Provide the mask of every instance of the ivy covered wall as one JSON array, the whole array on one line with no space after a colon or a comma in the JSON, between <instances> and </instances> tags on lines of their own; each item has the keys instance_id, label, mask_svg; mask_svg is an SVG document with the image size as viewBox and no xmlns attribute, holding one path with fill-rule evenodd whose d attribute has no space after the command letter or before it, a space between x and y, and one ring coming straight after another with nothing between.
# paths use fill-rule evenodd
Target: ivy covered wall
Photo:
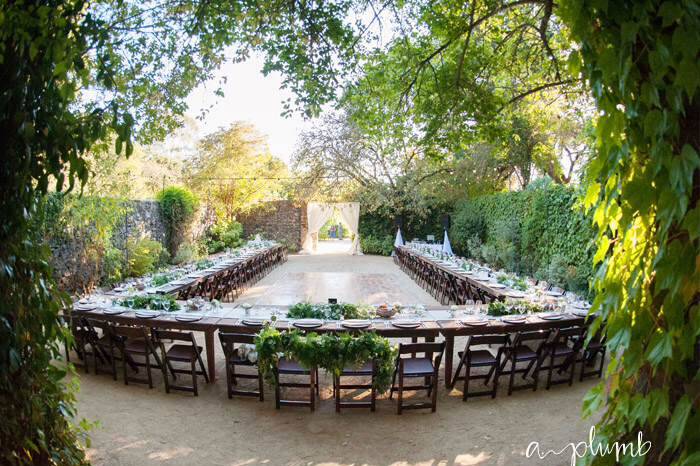
<instances>
[{"instance_id":1,"label":"ivy covered wall","mask_svg":"<svg viewBox=\"0 0 700 466\"><path fill-rule=\"evenodd\" d=\"M545 280L573 291L587 291L592 272L593 242L594 235L590 221L577 206L578 192L573 188L545 183L537 183L522 191L491 194L464 201L455 208L450 236L455 252L486 262L495 266Z\"/></svg>"}]
</instances>

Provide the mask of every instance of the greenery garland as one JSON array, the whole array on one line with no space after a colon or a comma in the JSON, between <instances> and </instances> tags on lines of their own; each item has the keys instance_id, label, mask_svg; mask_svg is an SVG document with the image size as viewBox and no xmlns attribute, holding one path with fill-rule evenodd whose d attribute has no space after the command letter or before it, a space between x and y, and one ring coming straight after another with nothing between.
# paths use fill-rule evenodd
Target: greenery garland
<instances>
[{"instance_id":1,"label":"greenery garland","mask_svg":"<svg viewBox=\"0 0 700 466\"><path fill-rule=\"evenodd\" d=\"M340 320L341 317L345 319L358 319L371 317L368 308L348 303L324 304L298 303L288 309L287 317L296 319L305 318L312 318L328 320Z\"/></svg>"},{"instance_id":2,"label":"greenery garland","mask_svg":"<svg viewBox=\"0 0 700 466\"><path fill-rule=\"evenodd\" d=\"M134 309L165 310L163 306L163 302L166 301L170 303L169 312L179 310L180 307L173 295L167 294L162 295L138 295L128 298L122 299L119 303L120 305Z\"/></svg>"},{"instance_id":3,"label":"greenery garland","mask_svg":"<svg viewBox=\"0 0 700 466\"><path fill-rule=\"evenodd\" d=\"M319 367L337 375L346 367L358 367L372 360L376 362L376 372L373 384L375 389L380 393L385 391L390 387L397 351L392 347L387 339L372 332L363 332L356 336L347 333L319 335L315 333L305 334L297 330L281 332L268 325L260 331L255 340L256 350L258 354L258 365L265 379L274 386L274 371L281 356L297 361L306 368Z\"/></svg>"},{"instance_id":4,"label":"greenery garland","mask_svg":"<svg viewBox=\"0 0 700 466\"><path fill-rule=\"evenodd\" d=\"M516 304L512 305L499 301L494 301L488 304L488 315L495 316L500 316L516 314L523 314L544 312L544 308L536 304L527 302L519 302Z\"/></svg>"}]
</instances>

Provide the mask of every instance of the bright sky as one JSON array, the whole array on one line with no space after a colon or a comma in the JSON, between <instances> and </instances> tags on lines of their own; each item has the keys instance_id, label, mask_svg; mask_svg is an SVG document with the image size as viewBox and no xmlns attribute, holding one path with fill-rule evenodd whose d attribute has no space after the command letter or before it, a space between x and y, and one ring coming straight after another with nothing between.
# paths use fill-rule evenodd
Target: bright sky
<instances>
[{"instance_id":1,"label":"bright sky","mask_svg":"<svg viewBox=\"0 0 700 466\"><path fill-rule=\"evenodd\" d=\"M199 117L203 109L213 106L202 120L197 119L200 137L210 133L220 128L229 126L232 122L240 120L251 122L267 137L271 152L289 163L298 136L304 127L310 127L311 122L305 122L301 116L295 115L286 118L281 116L284 101L289 97L293 97L292 93L281 89L282 78L279 72L264 76L261 71L263 62L260 56L252 55L245 63L226 63L217 73L215 78L194 90L187 99L189 107L187 115L195 119ZM223 84L224 98L214 95L221 76L227 77L227 82Z\"/></svg>"}]
</instances>

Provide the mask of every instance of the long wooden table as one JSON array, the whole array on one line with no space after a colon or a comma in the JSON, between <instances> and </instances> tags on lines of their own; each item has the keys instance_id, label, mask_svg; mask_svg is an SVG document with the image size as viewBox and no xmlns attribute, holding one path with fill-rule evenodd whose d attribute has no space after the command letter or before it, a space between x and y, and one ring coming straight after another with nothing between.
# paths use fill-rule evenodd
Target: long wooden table
<instances>
[{"instance_id":1,"label":"long wooden table","mask_svg":"<svg viewBox=\"0 0 700 466\"><path fill-rule=\"evenodd\" d=\"M275 245L268 248L260 250L249 256L231 259L222 264L218 264L206 269L192 273L188 275L156 288L156 292L160 294L174 294L197 283L203 282L218 274L223 274L236 267L245 267L246 263L251 262L263 254L284 248L280 245Z\"/></svg>"},{"instance_id":2,"label":"long wooden table","mask_svg":"<svg viewBox=\"0 0 700 466\"><path fill-rule=\"evenodd\" d=\"M471 326L464 324L459 320L421 320L421 325L416 328L399 328L392 325L390 320L382 321L372 321L372 325L365 329L354 329L343 327L341 321L327 321L319 328L298 330L321 333L373 331L387 338L411 338L415 340L421 338L429 342L441 335L445 338L445 385L449 388L451 384L453 364L455 337L460 336L513 333L520 331L546 330L554 328L561 328L585 324L585 318L565 313L560 320L545 320L533 315L528 317L525 323L513 324L494 319L489 321L488 325L478 326ZM262 327L244 324L245 317L224 317L208 316L194 322L183 322L176 320L174 314L165 313L153 318L138 318L133 311L126 311L120 315L105 314L99 309L89 311L74 309L73 313L78 316L125 325L140 325L158 329L172 329L203 332L205 336L205 348L211 384L215 381L216 375L214 334L217 330L240 333L257 333ZM287 330L298 329L285 317L281 317L272 324L278 330ZM265 306L282 309L287 306Z\"/></svg>"},{"instance_id":3,"label":"long wooden table","mask_svg":"<svg viewBox=\"0 0 700 466\"><path fill-rule=\"evenodd\" d=\"M468 282L471 286L476 287L482 290L493 298L493 300L500 300L502 301L508 298L512 298L511 294L515 291L507 288L495 288L491 286L486 282L478 280L469 274L458 273L454 270L428 257L421 255L417 251L405 246L398 246L397 249L400 249L402 252L411 256L415 259L426 263L433 267L450 274L455 280Z\"/></svg>"}]
</instances>

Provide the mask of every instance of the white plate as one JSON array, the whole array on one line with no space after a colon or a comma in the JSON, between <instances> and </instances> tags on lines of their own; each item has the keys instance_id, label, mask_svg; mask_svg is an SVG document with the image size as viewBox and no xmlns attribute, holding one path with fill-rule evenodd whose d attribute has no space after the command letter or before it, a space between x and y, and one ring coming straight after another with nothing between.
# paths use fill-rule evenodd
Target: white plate
<instances>
[{"instance_id":1,"label":"white plate","mask_svg":"<svg viewBox=\"0 0 700 466\"><path fill-rule=\"evenodd\" d=\"M245 318L241 321L244 325L253 326L261 326L264 324L265 320L261 318Z\"/></svg>"},{"instance_id":2,"label":"white plate","mask_svg":"<svg viewBox=\"0 0 700 466\"><path fill-rule=\"evenodd\" d=\"M472 326L483 326L488 324L488 320L484 318L473 318L471 319L464 319L461 321L463 325Z\"/></svg>"},{"instance_id":3,"label":"white plate","mask_svg":"<svg viewBox=\"0 0 700 466\"><path fill-rule=\"evenodd\" d=\"M515 298L524 298L525 296L525 294L523 292L511 290L506 293L508 297Z\"/></svg>"},{"instance_id":4,"label":"white plate","mask_svg":"<svg viewBox=\"0 0 700 466\"><path fill-rule=\"evenodd\" d=\"M368 320L356 319L348 319L350 320L346 320L342 321L341 325L344 327L349 328L365 328L369 327L372 323Z\"/></svg>"},{"instance_id":5,"label":"white plate","mask_svg":"<svg viewBox=\"0 0 700 466\"><path fill-rule=\"evenodd\" d=\"M545 320L558 320L562 318L564 314L560 313L544 313L538 315L539 318Z\"/></svg>"},{"instance_id":6,"label":"white plate","mask_svg":"<svg viewBox=\"0 0 700 466\"><path fill-rule=\"evenodd\" d=\"M527 319L525 318L527 317L513 317L505 316L501 318L502 321L506 323L516 324L525 323Z\"/></svg>"},{"instance_id":7,"label":"white plate","mask_svg":"<svg viewBox=\"0 0 700 466\"><path fill-rule=\"evenodd\" d=\"M421 324L421 322L417 321L402 321L398 320L400 321L394 321L393 320L392 325L398 328L418 328Z\"/></svg>"},{"instance_id":8,"label":"white plate","mask_svg":"<svg viewBox=\"0 0 700 466\"><path fill-rule=\"evenodd\" d=\"M154 311L136 311L135 313L136 317L143 318L152 318L156 317L160 315L160 312Z\"/></svg>"},{"instance_id":9,"label":"white plate","mask_svg":"<svg viewBox=\"0 0 700 466\"><path fill-rule=\"evenodd\" d=\"M177 321L184 322L195 322L200 320L203 318L200 316L194 316L180 315L176 315L175 318Z\"/></svg>"},{"instance_id":10,"label":"white plate","mask_svg":"<svg viewBox=\"0 0 700 466\"><path fill-rule=\"evenodd\" d=\"M293 325L300 328L317 328L323 325L323 321L316 319L308 318L310 319L300 319L293 322Z\"/></svg>"},{"instance_id":11,"label":"white plate","mask_svg":"<svg viewBox=\"0 0 700 466\"><path fill-rule=\"evenodd\" d=\"M499 283L490 283L489 286L494 289L503 289L507 287L503 284Z\"/></svg>"},{"instance_id":12,"label":"white plate","mask_svg":"<svg viewBox=\"0 0 700 466\"><path fill-rule=\"evenodd\" d=\"M91 311L96 309L98 305L94 304L79 304L75 306L74 305L74 309L80 311Z\"/></svg>"},{"instance_id":13,"label":"white plate","mask_svg":"<svg viewBox=\"0 0 700 466\"><path fill-rule=\"evenodd\" d=\"M126 312L126 309L114 308L108 308L103 310L103 314L110 315L117 315Z\"/></svg>"}]
</instances>

